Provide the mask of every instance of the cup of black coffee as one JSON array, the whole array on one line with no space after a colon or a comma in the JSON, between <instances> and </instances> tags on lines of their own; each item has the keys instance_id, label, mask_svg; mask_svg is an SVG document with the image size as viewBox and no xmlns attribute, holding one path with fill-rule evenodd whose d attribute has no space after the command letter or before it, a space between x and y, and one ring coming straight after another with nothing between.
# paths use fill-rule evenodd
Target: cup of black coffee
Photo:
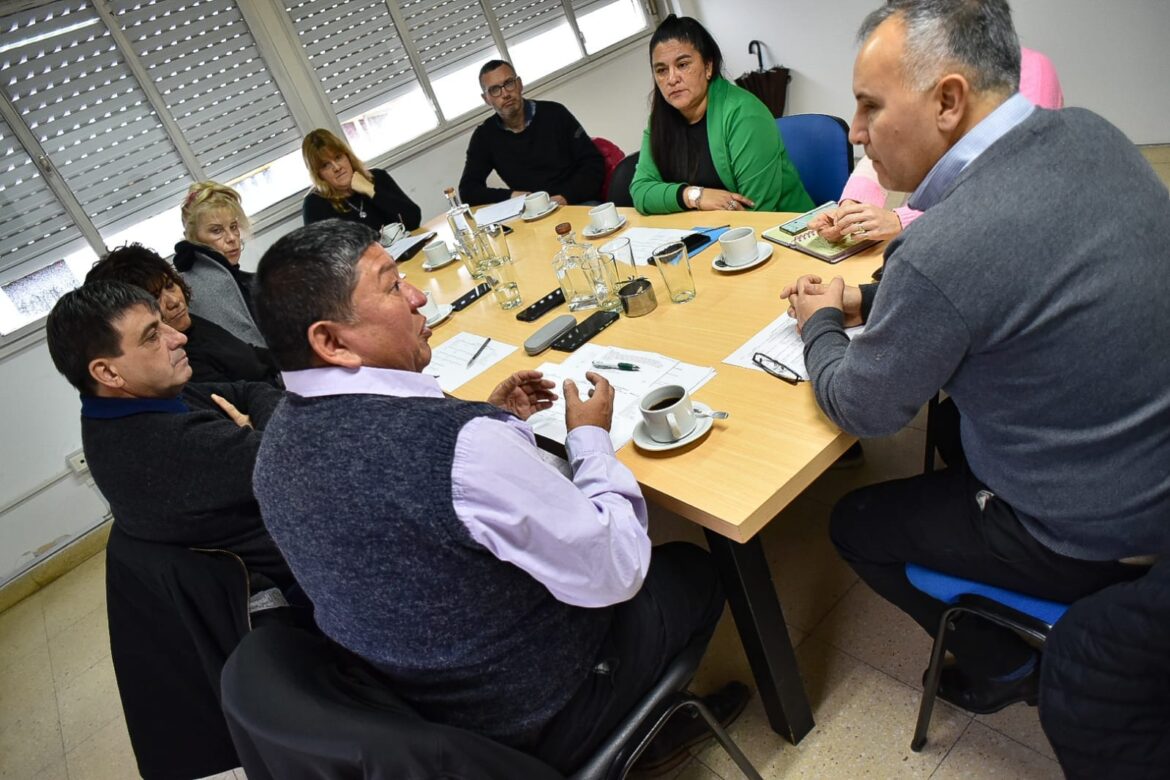
<instances>
[{"instance_id":1,"label":"cup of black coffee","mask_svg":"<svg viewBox=\"0 0 1170 780\"><path fill-rule=\"evenodd\" d=\"M639 406L643 419L644 429L651 439L663 443L669 443L683 438L693 431L697 422L691 400L685 388L680 385L668 385L652 390L641 399Z\"/></svg>"}]
</instances>

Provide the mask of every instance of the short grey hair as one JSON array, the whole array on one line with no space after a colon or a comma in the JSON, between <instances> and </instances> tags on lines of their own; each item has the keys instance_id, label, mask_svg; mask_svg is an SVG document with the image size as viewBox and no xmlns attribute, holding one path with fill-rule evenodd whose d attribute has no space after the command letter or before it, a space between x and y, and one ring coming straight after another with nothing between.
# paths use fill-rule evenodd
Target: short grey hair
<instances>
[{"instance_id":1,"label":"short grey hair","mask_svg":"<svg viewBox=\"0 0 1170 780\"><path fill-rule=\"evenodd\" d=\"M353 307L353 296L358 280L357 263L367 249L378 242L378 234L364 224L336 219L329 219L302 227L280 238L264 253L257 268L253 301L258 325L280 368L287 371L313 367L314 354L308 340L308 327L316 321L354 322L356 317Z\"/></svg>"},{"instance_id":2,"label":"short grey hair","mask_svg":"<svg viewBox=\"0 0 1170 780\"><path fill-rule=\"evenodd\" d=\"M954 68L966 76L974 92L1002 92L1010 94L1018 90L1020 75L1020 47L1007 0L890 0L886 5L867 16L858 32L858 40L864 42L882 22L896 16L903 20L906 30L906 52L904 64L907 86L917 90L929 90L947 68Z\"/></svg>"}]
</instances>

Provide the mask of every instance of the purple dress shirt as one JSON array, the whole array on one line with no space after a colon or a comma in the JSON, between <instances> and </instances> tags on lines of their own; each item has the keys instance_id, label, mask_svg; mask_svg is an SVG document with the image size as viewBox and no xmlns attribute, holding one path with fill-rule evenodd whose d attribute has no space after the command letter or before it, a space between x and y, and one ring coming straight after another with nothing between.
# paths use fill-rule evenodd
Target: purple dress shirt
<instances>
[{"instance_id":1,"label":"purple dress shirt","mask_svg":"<svg viewBox=\"0 0 1170 780\"><path fill-rule=\"evenodd\" d=\"M530 425L512 416L504 420L481 416L461 428L456 444L451 474L454 511L472 537L501 560L516 565L546 587L559 602L592 609L626 601L638 592L651 562L646 503L632 473L616 459L607 431L591 425L570 430L566 442L572 476L571 481L542 458ZM353 394L370 394L403 397L444 397L436 379L424 374L391 369L330 367L282 373L287 390L305 397Z\"/></svg>"}]
</instances>

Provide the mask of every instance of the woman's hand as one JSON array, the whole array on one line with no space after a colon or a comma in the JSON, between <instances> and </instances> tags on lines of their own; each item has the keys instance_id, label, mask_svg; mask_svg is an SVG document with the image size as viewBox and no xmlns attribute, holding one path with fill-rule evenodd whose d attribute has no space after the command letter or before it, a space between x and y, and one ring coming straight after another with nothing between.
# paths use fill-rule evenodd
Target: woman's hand
<instances>
[{"instance_id":1,"label":"woman's hand","mask_svg":"<svg viewBox=\"0 0 1170 780\"><path fill-rule=\"evenodd\" d=\"M375 190L372 181L364 176L359 172L355 171L352 175L351 182L351 189L356 192L372 198L375 194Z\"/></svg>"},{"instance_id":2,"label":"woman's hand","mask_svg":"<svg viewBox=\"0 0 1170 780\"><path fill-rule=\"evenodd\" d=\"M739 194L723 190L708 188L703 188L698 205L698 210L708 211L725 210L736 210L749 209L754 206L753 201Z\"/></svg>"},{"instance_id":3,"label":"woman's hand","mask_svg":"<svg viewBox=\"0 0 1170 780\"><path fill-rule=\"evenodd\" d=\"M825 240L836 243L850 238L863 239L888 240L899 234L902 229L901 221L893 211L868 204L854 202L850 202L834 210L820 213L808 224Z\"/></svg>"},{"instance_id":4,"label":"woman's hand","mask_svg":"<svg viewBox=\"0 0 1170 780\"><path fill-rule=\"evenodd\" d=\"M228 400L217 394L211 394L211 398L221 409L234 422L240 427L253 428L250 416L241 412Z\"/></svg>"}]
</instances>

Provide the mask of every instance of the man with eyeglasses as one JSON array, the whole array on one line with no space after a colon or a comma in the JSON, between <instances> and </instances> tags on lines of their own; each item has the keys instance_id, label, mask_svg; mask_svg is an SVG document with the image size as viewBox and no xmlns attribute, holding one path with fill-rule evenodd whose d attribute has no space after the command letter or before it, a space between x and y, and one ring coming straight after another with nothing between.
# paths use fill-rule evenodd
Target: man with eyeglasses
<instances>
[{"instance_id":1,"label":"man with eyeglasses","mask_svg":"<svg viewBox=\"0 0 1170 780\"><path fill-rule=\"evenodd\" d=\"M561 104L549 101L524 100L522 81L510 64L501 60L491 60L481 68L479 78L483 99L495 112L496 116L488 118L473 132L459 189L462 200L473 205L493 203L531 192L544 191L560 205L598 201L604 177L604 160L579 121ZM493 170L504 180L506 188L489 187L485 181Z\"/></svg>"}]
</instances>

